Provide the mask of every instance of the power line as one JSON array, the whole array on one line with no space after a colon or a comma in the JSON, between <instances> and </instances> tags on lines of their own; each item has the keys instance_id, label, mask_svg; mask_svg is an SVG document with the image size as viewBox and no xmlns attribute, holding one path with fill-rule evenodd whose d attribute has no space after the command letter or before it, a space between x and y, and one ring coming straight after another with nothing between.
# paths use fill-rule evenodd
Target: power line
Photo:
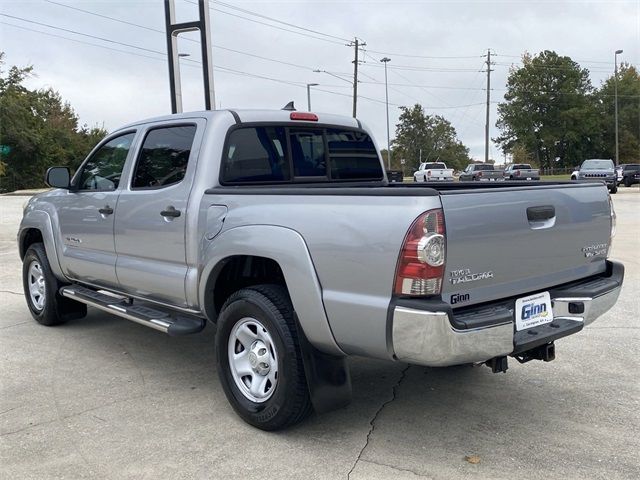
<instances>
[{"instance_id":1,"label":"power line","mask_svg":"<svg viewBox=\"0 0 640 480\"><path fill-rule=\"evenodd\" d=\"M223 2L216 0L213 2L224 7L254 16L272 21L281 24L308 32L318 35L324 36L345 42L350 42L351 40L322 32L305 27L290 23L255 12L245 9Z\"/></svg>"},{"instance_id":2,"label":"power line","mask_svg":"<svg viewBox=\"0 0 640 480\"><path fill-rule=\"evenodd\" d=\"M131 22L126 21L118 18L100 14L87 10L50 0L44 0L49 3L53 4L87 14L136 27L164 35L165 32L162 30ZM218 45L212 44L213 48L232 52L247 56L290 66L297 68L308 70L312 70L312 67L297 64L285 61L263 56L239 50ZM195 43L199 43L199 41L191 38L186 37L183 39Z\"/></svg>"},{"instance_id":3,"label":"power line","mask_svg":"<svg viewBox=\"0 0 640 480\"><path fill-rule=\"evenodd\" d=\"M101 48L117 52L150 59L166 63L166 59L151 56L129 51L119 49L82 40L67 37L49 32L45 32L27 27L0 21L1 24L28 31L87 45ZM302 88L306 88L306 83L280 79L233 69L218 65L213 70L222 73L226 73L266 80L298 87ZM322 88L316 88L315 90L334 95L352 98L350 94L336 92ZM200 63L195 60L187 59L183 59L185 66L199 68ZM385 103L385 101L361 95L359 98L378 103ZM389 105L399 106L394 103ZM331 88L337 87L332 85ZM166 57L166 54L161 54Z\"/></svg>"},{"instance_id":4,"label":"power line","mask_svg":"<svg viewBox=\"0 0 640 480\"><path fill-rule=\"evenodd\" d=\"M0 16L22 21L29 23L54 29L90 38L97 39L102 41L127 47L132 48L139 50L162 55L166 53L146 48L110 39L63 28L44 23L31 20L3 13L0 13Z\"/></svg>"},{"instance_id":5,"label":"power line","mask_svg":"<svg viewBox=\"0 0 640 480\"><path fill-rule=\"evenodd\" d=\"M314 39L330 43L339 45L344 46L344 43L326 38L319 37L311 35L305 32L292 30L282 27L257 20L233 13L211 6L210 5L209 9L226 15L243 19L254 23L259 24L280 30L292 33ZM182 0L187 3L196 4L198 3L188 0Z\"/></svg>"},{"instance_id":6,"label":"power line","mask_svg":"<svg viewBox=\"0 0 640 480\"><path fill-rule=\"evenodd\" d=\"M45 32L27 27L25 26L17 25L0 21L0 25L1 24L24 30L33 32L78 43L88 45L105 49L117 52L160 61L165 62L167 60L160 58L151 56L125 50L118 49L104 45L99 44L71 38L49 32Z\"/></svg>"},{"instance_id":7,"label":"power line","mask_svg":"<svg viewBox=\"0 0 640 480\"><path fill-rule=\"evenodd\" d=\"M44 0L45 2L66 8L88 14L98 17L118 22L124 24L141 28L151 31L157 32L164 33L164 31L150 27L130 22L117 18L101 14L87 10L82 9L74 6L62 3L51 0Z\"/></svg>"},{"instance_id":8,"label":"power line","mask_svg":"<svg viewBox=\"0 0 640 480\"><path fill-rule=\"evenodd\" d=\"M413 58L432 59L474 59L484 57L484 55L462 56L430 56L414 54L409 54L393 53L374 50L368 49L368 52L377 54L382 55Z\"/></svg>"}]
</instances>

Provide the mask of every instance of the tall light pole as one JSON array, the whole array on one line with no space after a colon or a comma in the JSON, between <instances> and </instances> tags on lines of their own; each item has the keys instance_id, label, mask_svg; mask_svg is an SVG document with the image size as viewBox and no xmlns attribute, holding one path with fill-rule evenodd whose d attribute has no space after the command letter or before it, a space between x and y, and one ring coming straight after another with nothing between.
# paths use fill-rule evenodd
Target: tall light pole
<instances>
[{"instance_id":1,"label":"tall light pole","mask_svg":"<svg viewBox=\"0 0 640 480\"><path fill-rule=\"evenodd\" d=\"M320 85L317 83L308 83L307 85L306 83L307 93L308 107L308 111L311 112L311 91L310 87Z\"/></svg>"},{"instance_id":2,"label":"tall light pole","mask_svg":"<svg viewBox=\"0 0 640 480\"><path fill-rule=\"evenodd\" d=\"M618 119L618 90L617 86L618 82L618 77L617 56L623 53L622 49L615 51L614 60L615 67L614 68L614 86L615 108L615 161L616 167L619 163L619 154Z\"/></svg>"},{"instance_id":3,"label":"tall light pole","mask_svg":"<svg viewBox=\"0 0 640 480\"><path fill-rule=\"evenodd\" d=\"M387 71L387 64L391 59L387 57L383 57L380 61L384 63L385 79L385 93L386 115L387 139L387 158L388 170L391 170L391 160L390 139L389 116L388 86Z\"/></svg>"}]
</instances>

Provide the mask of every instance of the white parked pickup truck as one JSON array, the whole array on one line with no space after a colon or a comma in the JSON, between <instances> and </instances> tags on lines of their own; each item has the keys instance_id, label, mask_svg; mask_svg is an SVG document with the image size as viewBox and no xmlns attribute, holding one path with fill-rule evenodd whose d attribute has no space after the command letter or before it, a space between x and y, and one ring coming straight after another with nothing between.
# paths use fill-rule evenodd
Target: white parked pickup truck
<instances>
[{"instance_id":1,"label":"white parked pickup truck","mask_svg":"<svg viewBox=\"0 0 640 480\"><path fill-rule=\"evenodd\" d=\"M433 163L427 163L425 162L420 164L419 169L414 174L414 181L417 182L442 181L453 181L453 169L448 169L445 164L441 162Z\"/></svg>"}]
</instances>

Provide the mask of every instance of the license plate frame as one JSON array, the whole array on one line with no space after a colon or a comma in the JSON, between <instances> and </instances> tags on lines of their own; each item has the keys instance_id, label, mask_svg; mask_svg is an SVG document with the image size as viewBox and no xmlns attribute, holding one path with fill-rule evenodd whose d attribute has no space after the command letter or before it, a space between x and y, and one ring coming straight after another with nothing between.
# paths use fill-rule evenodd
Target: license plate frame
<instances>
[{"instance_id":1,"label":"license plate frame","mask_svg":"<svg viewBox=\"0 0 640 480\"><path fill-rule=\"evenodd\" d=\"M515 320L515 327L516 331L520 331L532 328L549 323L553 322L553 314L550 295L548 291L538 293L516 299L514 312Z\"/></svg>"}]
</instances>

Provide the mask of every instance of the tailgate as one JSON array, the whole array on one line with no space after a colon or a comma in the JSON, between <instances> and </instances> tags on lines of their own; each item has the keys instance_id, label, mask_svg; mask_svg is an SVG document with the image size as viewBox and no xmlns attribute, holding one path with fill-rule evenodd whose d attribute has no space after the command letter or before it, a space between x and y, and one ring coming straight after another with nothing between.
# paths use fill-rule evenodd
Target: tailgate
<instances>
[{"instance_id":1,"label":"tailgate","mask_svg":"<svg viewBox=\"0 0 640 480\"><path fill-rule=\"evenodd\" d=\"M534 186L515 188L499 188L441 192L445 220L447 253L444 283L442 288L443 300L460 307L534 292L599 273L604 271L610 232L610 211L607 189L602 185L575 185ZM463 299L462 306L458 300Z\"/></svg>"}]
</instances>

